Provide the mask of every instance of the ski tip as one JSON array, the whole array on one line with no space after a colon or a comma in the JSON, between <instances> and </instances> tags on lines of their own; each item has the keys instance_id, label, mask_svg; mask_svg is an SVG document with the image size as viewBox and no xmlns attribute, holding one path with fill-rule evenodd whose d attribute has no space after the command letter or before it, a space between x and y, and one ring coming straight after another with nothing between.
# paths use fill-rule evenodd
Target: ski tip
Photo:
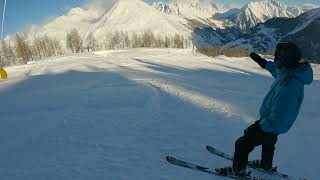
<instances>
[{"instance_id":1,"label":"ski tip","mask_svg":"<svg viewBox=\"0 0 320 180\"><path fill-rule=\"evenodd\" d=\"M207 145L206 148L207 150L211 151L215 151L218 150L213 147L209 145Z\"/></svg>"},{"instance_id":2,"label":"ski tip","mask_svg":"<svg viewBox=\"0 0 320 180\"><path fill-rule=\"evenodd\" d=\"M170 161L174 161L176 159L170 156L166 156L166 160L170 162Z\"/></svg>"},{"instance_id":3,"label":"ski tip","mask_svg":"<svg viewBox=\"0 0 320 180\"><path fill-rule=\"evenodd\" d=\"M272 169L273 172L277 172L278 171L278 167L277 166Z\"/></svg>"}]
</instances>

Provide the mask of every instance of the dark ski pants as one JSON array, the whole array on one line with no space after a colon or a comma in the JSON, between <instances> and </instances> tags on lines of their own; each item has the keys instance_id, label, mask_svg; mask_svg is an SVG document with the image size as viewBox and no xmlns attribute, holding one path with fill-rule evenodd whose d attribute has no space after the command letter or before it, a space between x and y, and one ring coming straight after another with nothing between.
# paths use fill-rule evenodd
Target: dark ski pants
<instances>
[{"instance_id":1,"label":"dark ski pants","mask_svg":"<svg viewBox=\"0 0 320 180\"><path fill-rule=\"evenodd\" d=\"M235 144L235 149L233 165L233 169L237 172L241 171L241 170L245 169L248 163L248 157L251 151L257 146L262 145L262 156L261 160L262 168L269 170L272 168L272 164L276 141L277 143L277 134L269 132L264 132L261 128L259 124L260 121L258 121L254 124L250 126L244 131L244 135L237 140Z\"/></svg>"}]
</instances>

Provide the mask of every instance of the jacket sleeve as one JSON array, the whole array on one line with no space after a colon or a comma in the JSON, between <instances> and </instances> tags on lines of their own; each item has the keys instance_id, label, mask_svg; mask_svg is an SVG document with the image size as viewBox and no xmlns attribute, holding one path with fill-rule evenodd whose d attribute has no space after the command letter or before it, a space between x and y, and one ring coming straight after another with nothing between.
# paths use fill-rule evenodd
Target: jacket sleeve
<instances>
[{"instance_id":1,"label":"jacket sleeve","mask_svg":"<svg viewBox=\"0 0 320 180\"><path fill-rule=\"evenodd\" d=\"M296 88L291 86L291 87L286 86L288 87L283 87L273 99L272 102L271 112L269 116L268 117L263 119L260 123L261 128L266 132L273 132L279 134L286 133L290 128L296 119L297 115L297 112L299 108L299 101L296 92Z\"/></svg>"},{"instance_id":2,"label":"jacket sleeve","mask_svg":"<svg viewBox=\"0 0 320 180\"><path fill-rule=\"evenodd\" d=\"M275 63L270 61L268 61L265 68L267 70L271 73L274 78L277 78L277 72L276 68L277 70Z\"/></svg>"}]
</instances>

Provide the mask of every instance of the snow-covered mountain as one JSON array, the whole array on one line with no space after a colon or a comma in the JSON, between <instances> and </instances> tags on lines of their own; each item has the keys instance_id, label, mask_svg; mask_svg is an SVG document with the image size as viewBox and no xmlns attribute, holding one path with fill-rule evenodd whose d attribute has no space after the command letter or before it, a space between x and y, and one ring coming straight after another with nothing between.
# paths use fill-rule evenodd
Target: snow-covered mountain
<instances>
[{"instance_id":1,"label":"snow-covered mountain","mask_svg":"<svg viewBox=\"0 0 320 180\"><path fill-rule=\"evenodd\" d=\"M318 60L319 63L320 61L320 38L319 34L320 30L320 8L319 8L308 11L307 13L306 13L294 19L288 20L287 19L286 23L279 27L278 26L278 31L283 31L285 32L281 39L283 41L290 41L294 42L299 45L302 50L304 55L307 59ZM288 29L291 25L292 28ZM277 29L277 27L274 27L274 29Z\"/></svg>"},{"instance_id":2,"label":"snow-covered mountain","mask_svg":"<svg viewBox=\"0 0 320 180\"><path fill-rule=\"evenodd\" d=\"M227 19L233 22L234 23L243 30L246 30L257 25L258 23L262 23L272 18L277 17L288 17L290 18L295 17L303 13L303 10L299 8L295 7L289 7L276 1L272 0L264 0L260 1L254 1L249 3L240 9L232 9L224 13L217 13L213 16L219 19Z\"/></svg>"},{"instance_id":3,"label":"snow-covered mountain","mask_svg":"<svg viewBox=\"0 0 320 180\"><path fill-rule=\"evenodd\" d=\"M189 22L178 16L170 15L160 12L141 0L118 0L109 11L104 11L94 8L85 9L79 7L71 9L69 13L63 16L58 17L37 28L34 28L29 31L29 38L40 35L46 35L54 37L61 41L65 41L66 33L75 28L79 31L80 34L84 39L91 31L95 37L101 44L109 32L122 31L142 33L147 30L149 30L156 34L167 35L171 35L178 34L188 36L192 30L188 28L186 24Z\"/></svg>"},{"instance_id":4,"label":"snow-covered mountain","mask_svg":"<svg viewBox=\"0 0 320 180\"><path fill-rule=\"evenodd\" d=\"M97 39L103 39L108 32L119 31L133 32L140 33L149 30L156 34L167 35L173 35L177 33L181 35L189 35L191 31L183 25L188 22L181 18L163 13L161 13L146 3L140 0L119 0L113 7L110 11L106 12L100 20L92 26L92 28L88 31L93 33Z\"/></svg>"},{"instance_id":5,"label":"snow-covered mountain","mask_svg":"<svg viewBox=\"0 0 320 180\"><path fill-rule=\"evenodd\" d=\"M52 36L62 41L65 41L66 33L71 31L72 29L76 28L84 39L89 33L93 33L96 39L101 43L102 43L109 33L116 31L124 31L129 32L142 33L145 31L150 31L156 34L167 35L172 36L176 34L186 36L190 36L194 28L199 26L204 27L208 26L216 28L222 28L225 26L231 26L223 20L216 20L212 18L212 15L217 12L222 12L223 8L211 3L209 3L197 0L176 0L169 4L161 3L150 5L141 0L118 0L113 5L111 9L104 11L100 9L92 8L87 9L79 7L71 9L69 13L63 16L57 17L37 28L33 28L28 32L30 40L35 36L42 35ZM165 9L168 5L169 9Z\"/></svg>"},{"instance_id":6,"label":"snow-covered mountain","mask_svg":"<svg viewBox=\"0 0 320 180\"><path fill-rule=\"evenodd\" d=\"M190 25L193 25L193 27L198 26L210 26L214 28L223 28L227 26L230 26L230 23L227 23L225 20L221 19L220 20L213 18L213 15L220 12L225 12L227 9L222 6L217 5L211 2L206 1L202 0L174 0L172 1L167 3L159 2L154 2L152 5L153 7L163 13L164 13L181 17L188 20Z\"/></svg>"},{"instance_id":7,"label":"snow-covered mountain","mask_svg":"<svg viewBox=\"0 0 320 180\"><path fill-rule=\"evenodd\" d=\"M155 2L151 5L160 11L168 14L172 14L182 16L186 18L192 19L197 18L207 18L212 17L212 15L218 12L221 12L226 10L222 7L210 2L198 0L172 0L174 1L167 3L159 2Z\"/></svg>"},{"instance_id":8,"label":"snow-covered mountain","mask_svg":"<svg viewBox=\"0 0 320 180\"><path fill-rule=\"evenodd\" d=\"M190 36L191 32L197 27L210 27L214 29L223 29L237 24L242 29L246 29L252 27L273 17L294 17L302 13L301 9L289 7L283 5L273 0L268 0L252 2L240 9L232 9L225 13L226 9L213 3L201 0L177 0L167 3L158 2L150 5L140 0L118 0L109 11L93 8L84 9L79 7L71 9L69 13L63 16L58 17L52 20L40 27L32 29L29 34L31 38L36 35L46 35L53 36L60 40L64 41L67 33L72 29L76 28L84 39L91 31L101 43L109 32L118 31L136 32L140 33L149 30L157 34L168 35L172 35L177 33L186 36Z\"/></svg>"},{"instance_id":9,"label":"snow-covered mountain","mask_svg":"<svg viewBox=\"0 0 320 180\"><path fill-rule=\"evenodd\" d=\"M66 37L66 33L75 27L84 39L89 33L93 33L99 43L103 43L108 34L115 31L124 31L129 32L142 33L149 30L156 34L172 36L178 34L188 37L193 36L195 45L203 44L218 45L228 47L243 47L256 50L267 51L272 50L278 40L282 39L287 33L290 38L299 31L306 28L314 20L306 17L314 17L313 13L297 18L296 23L289 23L289 25L284 26L276 20L268 22L264 24L256 25L264 22L271 18L278 17L285 17L285 19L295 17L302 13L301 9L285 6L273 0L254 1L246 5L240 9L230 9L226 13L224 8L206 1L198 0L177 0L167 3L154 3L150 5L140 0L118 0L111 8L106 10L93 8L84 9L79 7L71 9L69 13L63 16L58 17L39 27L31 30L29 33L30 38L39 35L44 35L53 36L60 40L65 41ZM284 29L288 29L292 32L279 33Z\"/></svg>"},{"instance_id":10,"label":"snow-covered mountain","mask_svg":"<svg viewBox=\"0 0 320 180\"><path fill-rule=\"evenodd\" d=\"M246 32L243 32L236 28L228 28L220 30L215 30L211 28L199 28L194 32L196 41L194 43L199 46L207 44L223 46L229 48L243 48L255 51L266 52L266 51L270 52L274 51L276 44L280 41L291 41L299 45L303 52L304 58L314 60L320 61L320 54L319 50L320 46L320 38L319 34L320 30L320 7L306 12L295 18L273 18L250 29Z\"/></svg>"},{"instance_id":11,"label":"snow-covered mountain","mask_svg":"<svg viewBox=\"0 0 320 180\"><path fill-rule=\"evenodd\" d=\"M233 42L230 44L226 44L226 46L243 46L244 42L251 45L253 50L262 51L274 51L277 42L282 41L290 41L294 42L299 45L303 52L304 57L308 59L320 60L320 54L319 50L320 44L320 39L319 35L320 29L320 8L309 11L295 18L275 18L268 21L253 28L250 33L247 34L247 37L241 38L237 42Z\"/></svg>"}]
</instances>

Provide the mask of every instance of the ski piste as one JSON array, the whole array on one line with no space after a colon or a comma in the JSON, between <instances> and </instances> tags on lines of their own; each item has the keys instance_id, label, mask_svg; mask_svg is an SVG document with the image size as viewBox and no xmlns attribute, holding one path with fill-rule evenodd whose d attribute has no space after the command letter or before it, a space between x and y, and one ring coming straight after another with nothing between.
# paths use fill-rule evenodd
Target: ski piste
<instances>
[{"instance_id":1,"label":"ski piste","mask_svg":"<svg viewBox=\"0 0 320 180\"><path fill-rule=\"evenodd\" d=\"M278 172L273 172L267 171L263 169L255 167L254 165L249 162L248 163L248 167L259 171L265 173L272 175L288 180L307 180L304 178L298 178L292 177L286 174ZM206 149L211 153L215 155L219 156L228 160L233 161L233 157L211 146L207 146Z\"/></svg>"},{"instance_id":2,"label":"ski piste","mask_svg":"<svg viewBox=\"0 0 320 180\"><path fill-rule=\"evenodd\" d=\"M230 179L245 180L265 180L265 178L262 178L250 176L250 171L247 176L243 177L241 177L233 175L222 175L216 172L214 169L198 165L197 165L193 163L181 160L171 156L167 156L166 159L168 162L174 165L179 166L190 169L206 173L218 176L232 178Z\"/></svg>"}]
</instances>

